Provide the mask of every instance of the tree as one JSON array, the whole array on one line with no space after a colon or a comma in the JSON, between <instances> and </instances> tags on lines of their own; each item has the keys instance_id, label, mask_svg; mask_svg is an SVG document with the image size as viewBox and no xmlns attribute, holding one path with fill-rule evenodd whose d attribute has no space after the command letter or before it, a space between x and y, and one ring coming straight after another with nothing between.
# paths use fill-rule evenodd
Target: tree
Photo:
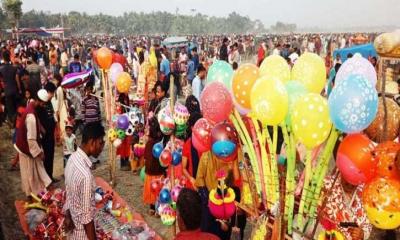
<instances>
[{"instance_id":1,"label":"tree","mask_svg":"<svg viewBox=\"0 0 400 240\"><path fill-rule=\"evenodd\" d=\"M10 22L12 23L13 27L18 29L19 23L20 18L21 20L22 14L22 1L20 0L2 0L3 9L4 9L8 17Z\"/></svg>"}]
</instances>

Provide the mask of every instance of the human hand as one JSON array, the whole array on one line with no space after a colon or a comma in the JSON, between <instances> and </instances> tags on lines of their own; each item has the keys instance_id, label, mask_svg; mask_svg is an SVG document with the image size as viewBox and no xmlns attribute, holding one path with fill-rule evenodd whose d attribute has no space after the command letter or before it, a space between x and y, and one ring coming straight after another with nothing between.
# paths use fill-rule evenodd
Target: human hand
<instances>
[{"instance_id":1,"label":"human hand","mask_svg":"<svg viewBox=\"0 0 400 240\"><path fill-rule=\"evenodd\" d=\"M352 227L354 228L350 228L349 230L352 240L363 240L364 238L364 234L363 230L359 227Z\"/></svg>"}]
</instances>

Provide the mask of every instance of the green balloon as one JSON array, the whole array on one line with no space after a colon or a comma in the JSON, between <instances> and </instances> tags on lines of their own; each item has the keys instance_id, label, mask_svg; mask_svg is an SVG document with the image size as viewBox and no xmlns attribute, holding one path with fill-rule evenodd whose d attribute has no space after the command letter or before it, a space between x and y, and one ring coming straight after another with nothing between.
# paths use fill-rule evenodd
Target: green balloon
<instances>
[{"instance_id":1,"label":"green balloon","mask_svg":"<svg viewBox=\"0 0 400 240\"><path fill-rule=\"evenodd\" d=\"M118 129L116 133L117 133L118 138L122 140L126 137L126 134L124 130L120 129Z\"/></svg>"},{"instance_id":2,"label":"green balloon","mask_svg":"<svg viewBox=\"0 0 400 240\"><path fill-rule=\"evenodd\" d=\"M140 171L140 175L139 175L142 182L144 182L145 178L145 167L142 167Z\"/></svg>"},{"instance_id":3,"label":"green balloon","mask_svg":"<svg viewBox=\"0 0 400 240\"><path fill-rule=\"evenodd\" d=\"M290 118L293 110L294 103L299 100L302 96L308 93L308 91L304 84L298 81L294 80L290 80L285 83L285 85L288 95L289 100L288 105L288 112L285 121L288 126L290 126L291 122Z\"/></svg>"},{"instance_id":4,"label":"green balloon","mask_svg":"<svg viewBox=\"0 0 400 240\"><path fill-rule=\"evenodd\" d=\"M213 63L209 69L207 74L206 85L207 85L214 82L221 82L228 90L230 93L232 90L232 81L234 72L230 64L224 61L217 60L217 61Z\"/></svg>"}]
</instances>

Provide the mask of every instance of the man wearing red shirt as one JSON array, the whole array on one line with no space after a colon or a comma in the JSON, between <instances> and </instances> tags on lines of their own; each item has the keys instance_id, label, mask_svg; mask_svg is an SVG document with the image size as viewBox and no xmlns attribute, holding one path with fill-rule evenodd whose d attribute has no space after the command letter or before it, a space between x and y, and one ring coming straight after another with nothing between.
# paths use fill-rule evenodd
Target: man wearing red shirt
<instances>
[{"instance_id":1,"label":"man wearing red shirt","mask_svg":"<svg viewBox=\"0 0 400 240\"><path fill-rule=\"evenodd\" d=\"M174 240L220 240L217 236L209 233L201 232L200 228L202 211L200 195L196 191L189 189L183 188L180 193L177 202L177 216L178 224L180 231L176 236Z\"/></svg>"}]
</instances>

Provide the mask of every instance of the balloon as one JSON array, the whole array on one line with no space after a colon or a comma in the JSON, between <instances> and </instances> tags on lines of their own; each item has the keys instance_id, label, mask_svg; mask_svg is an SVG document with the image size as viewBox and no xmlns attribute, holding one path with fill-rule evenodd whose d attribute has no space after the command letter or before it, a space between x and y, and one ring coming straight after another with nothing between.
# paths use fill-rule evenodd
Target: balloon
<instances>
[{"instance_id":1,"label":"balloon","mask_svg":"<svg viewBox=\"0 0 400 240\"><path fill-rule=\"evenodd\" d=\"M129 126L130 124L128 116L125 114L121 114L123 115L119 115L117 122L117 126L119 129L126 130Z\"/></svg>"},{"instance_id":2,"label":"balloon","mask_svg":"<svg viewBox=\"0 0 400 240\"><path fill-rule=\"evenodd\" d=\"M116 149L117 148L122 144L122 140L118 138L113 141L113 145Z\"/></svg>"},{"instance_id":3,"label":"balloon","mask_svg":"<svg viewBox=\"0 0 400 240\"><path fill-rule=\"evenodd\" d=\"M321 96L317 94L313 93L308 93L303 97L296 102L293 107L293 113L291 117L292 128L294 133L295 137L309 149L311 149L316 146L324 142L327 138L331 130L332 124L330 120L329 115L327 100Z\"/></svg>"},{"instance_id":4,"label":"balloon","mask_svg":"<svg viewBox=\"0 0 400 240\"><path fill-rule=\"evenodd\" d=\"M175 166L179 165L181 163L182 157L182 153L179 151L174 151L172 155L172 165Z\"/></svg>"},{"instance_id":5,"label":"balloon","mask_svg":"<svg viewBox=\"0 0 400 240\"><path fill-rule=\"evenodd\" d=\"M352 133L360 132L369 126L376 116L378 108L378 97L376 89L363 77L360 75L350 75L347 79L334 87L329 97L329 110L332 121L336 128L343 132Z\"/></svg>"},{"instance_id":6,"label":"balloon","mask_svg":"<svg viewBox=\"0 0 400 240\"><path fill-rule=\"evenodd\" d=\"M171 199L170 191L168 189L164 188L160 191L159 195L159 199L160 203L170 203Z\"/></svg>"},{"instance_id":7,"label":"balloon","mask_svg":"<svg viewBox=\"0 0 400 240\"><path fill-rule=\"evenodd\" d=\"M212 84L210 83L218 82L224 85L229 92L230 92L232 88L232 84L233 70L230 64L224 61L218 60L217 60L210 66L208 70L206 82L206 86Z\"/></svg>"},{"instance_id":8,"label":"balloon","mask_svg":"<svg viewBox=\"0 0 400 240\"><path fill-rule=\"evenodd\" d=\"M164 148L162 142L160 142L155 144L154 144L152 149L152 153L153 157L158 159L160 156Z\"/></svg>"},{"instance_id":9,"label":"balloon","mask_svg":"<svg viewBox=\"0 0 400 240\"><path fill-rule=\"evenodd\" d=\"M284 120L288 110L288 95L286 89L284 85L281 81L275 79L271 79L266 77L260 77L254 85L252 89L250 98L251 100L251 108L254 115L257 119L261 121L263 125L277 125Z\"/></svg>"},{"instance_id":10,"label":"balloon","mask_svg":"<svg viewBox=\"0 0 400 240\"><path fill-rule=\"evenodd\" d=\"M286 60L282 57L278 55L270 55L264 59L260 67L260 76L264 76L268 78L269 79L273 79L278 80L284 83L290 80L291 76L290 68Z\"/></svg>"},{"instance_id":11,"label":"balloon","mask_svg":"<svg viewBox=\"0 0 400 240\"><path fill-rule=\"evenodd\" d=\"M174 113L173 115L175 123L179 125L184 125L188 120L190 115L188 109L183 105L179 103L176 103L174 109Z\"/></svg>"},{"instance_id":12,"label":"balloon","mask_svg":"<svg viewBox=\"0 0 400 240\"><path fill-rule=\"evenodd\" d=\"M143 183L145 179L145 173L146 175L145 171L145 167L142 167L140 171L140 178Z\"/></svg>"},{"instance_id":13,"label":"balloon","mask_svg":"<svg viewBox=\"0 0 400 240\"><path fill-rule=\"evenodd\" d=\"M107 136L108 136L109 141L112 142L118 138L116 137L118 137L115 129L109 129L108 132Z\"/></svg>"},{"instance_id":14,"label":"balloon","mask_svg":"<svg viewBox=\"0 0 400 240\"><path fill-rule=\"evenodd\" d=\"M132 136L134 134L135 130L133 126L131 125L130 124L126 130L125 129L125 134L128 136Z\"/></svg>"},{"instance_id":15,"label":"balloon","mask_svg":"<svg viewBox=\"0 0 400 240\"><path fill-rule=\"evenodd\" d=\"M233 76L232 89L233 94L235 102L242 108L246 109L250 109L251 106L250 99L251 90L256 81L260 76L258 67L256 65L247 63L240 66L235 72Z\"/></svg>"},{"instance_id":16,"label":"balloon","mask_svg":"<svg viewBox=\"0 0 400 240\"><path fill-rule=\"evenodd\" d=\"M122 140L123 139L126 137L125 131L121 129L117 129L116 133L117 133L118 138Z\"/></svg>"},{"instance_id":17,"label":"balloon","mask_svg":"<svg viewBox=\"0 0 400 240\"><path fill-rule=\"evenodd\" d=\"M387 127L386 138L383 138L384 120L384 115L383 100L380 96L378 104L378 111L376 116L372 123L368 127L365 132L370 138L372 140L379 143L385 141L391 141L397 138L400 133L400 108L398 104L392 99L386 97L387 116L386 127Z\"/></svg>"},{"instance_id":18,"label":"balloon","mask_svg":"<svg viewBox=\"0 0 400 240\"><path fill-rule=\"evenodd\" d=\"M389 141L378 144L374 149L373 154L375 157L377 161L377 175L380 177L395 178L399 180L400 178L400 171L396 166L396 162L395 164L397 154L400 150L400 144L392 141Z\"/></svg>"},{"instance_id":19,"label":"balloon","mask_svg":"<svg viewBox=\"0 0 400 240\"><path fill-rule=\"evenodd\" d=\"M160 218L162 223L167 226L171 226L175 222L176 218L176 214L175 210L172 209L171 206L167 205L160 213Z\"/></svg>"},{"instance_id":20,"label":"balloon","mask_svg":"<svg viewBox=\"0 0 400 240\"><path fill-rule=\"evenodd\" d=\"M115 63L122 65L120 66L124 68L125 68L127 61L125 57L121 54L117 53L113 53L112 56L112 62Z\"/></svg>"},{"instance_id":21,"label":"balloon","mask_svg":"<svg viewBox=\"0 0 400 240\"><path fill-rule=\"evenodd\" d=\"M238 135L235 129L231 124L226 122L224 122L217 124L212 130L211 134L212 140L212 152L218 157L226 158L233 154L237 150L238 140Z\"/></svg>"},{"instance_id":22,"label":"balloon","mask_svg":"<svg viewBox=\"0 0 400 240\"><path fill-rule=\"evenodd\" d=\"M112 54L111 50L106 47L101 47L103 48L98 49L96 55L97 62L100 67L100 68L105 69L109 69L112 63Z\"/></svg>"},{"instance_id":23,"label":"balloon","mask_svg":"<svg viewBox=\"0 0 400 240\"><path fill-rule=\"evenodd\" d=\"M365 185L363 192L362 197L363 206L366 212L366 214L371 224L378 228L383 229L394 229L400 227L400 181L393 179L377 178Z\"/></svg>"},{"instance_id":24,"label":"balloon","mask_svg":"<svg viewBox=\"0 0 400 240\"><path fill-rule=\"evenodd\" d=\"M340 144L339 148L337 153L336 164L343 178L349 183L353 185L357 185L368 182L373 179L376 175L376 160L373 158L372 151L374 147L372 142L366 135L357 133L358 134L351 134L346 136Z\"/></svg>"},{"instance_id":25,"label":"balloon","mask_svg":"<svg viewBox=\"0 0 400 240\"><path fill-rule=\"evenodd\" d=\"M285 83L285 87L288 95L288 112L285 120L287 125L290 125L290 118L293 111L293 107L294 103L298 101L302 96L308 93L308 92L305 86L301 83L299 81L291 80L292 81L288 81Z\"/></svg>"},{"instance_id":26,"label":"balloon","mask_svg":"<svg viewBox=\"0 0 400 240\"><path fill-rule=\"evenodd\" d=\"M232 162L237 159L238 152L237 147L236 149L233 153L226 157L219 157L217 158L223 162L227 163Z\"/></svg>"},{"instance_id":27,"label":"balloon","mask_svg":"<svg viewBox=\"0 0 400 240\"><path fill-rule=\"evenodd\" d=\"M326 78L326 70L324 62L322 58L316 54L312 53L303 53L298 59L294 65L292 69L291 78L299 81L305 85L308 91L319 94L325 86Z\"/></svg>"},{"instance_id":28,"label":"balloon","mask_svg":"<svg viewBox=\"0 0 400 240\"><path fill-rule=\"evenodd\" d=\"M179 138L180 137L185 137L186 135L187 125L185 124L179 125L177 124L175 128L175 136Z\"/></svg>"},{"instance_id":29,"label":"balloon","mask_svg":"<svg viewBox=\"0 0 400 240\"><path fill-rule=\"evenodd\" d=\"M180 192L182 188L181 186L174 186L171 191L171 197L173 202L177 202L178 197Z\"/></svg>"},{"instance_id":30,"label":"balloon","mask_svg":"<svg viewBox=\"0 0 400 240\"><path fill-rule=\"evenodd\" d=\"M152 181L150 187L151 191L154 193L158 194L160 192L162 185L161 187L161 183L159 179L156 179Z\"/></svg>"},{"instance_id":31,"label":"balloon","mask_svg":"<svg viewBox=\"0 0 400 240\"><path fill-rule=\"evenodd\" d=\"M125 72L123 72L119 74L116 81L116 87L118 91L118 92L123 93L128 93L130 89L132 82L131 76L127 73Z\"/></svg>"},{"instance_id":32,"label":"balloon","mask_svg":"<svg viewBox=\"0 0 400 240\"><path fill-rule=\"evenodd\" d=\"M362 55L357 53L353 57L348 59L342 64L337 73L335 79L335 83L338 84L348 79L348 76L353 75L360 75L366 78L374 88L377 82L377 75L374 67L366 58L362 57Z\"/></svg>"},{"instance_id":33,"label":"balloon","mask_svg":"<svg viewBox=\"0 0 400 240\"><path fill-rule=\"evenodd\" d=\"M115 84L116 81L119 75L119 74L123 72L123 66L122 68L121 64L117 63L113 63L110 67L110 68L109 72L111 81Z\"/></svg>"},{"instance_id":34,"label":"balloon","mask_svg":"<svg viewBox=\"0 0 400 240\"><path fill-rule=\"evenodd\" d=\"M172 155L170 150L168 149L164 149L161 154L159 158L160 164L161 166L166 167L170 165L172 161Z\"/></svg>"},{"instance_id":35,"label":"balloon","mask_svg":"<svg viewBox=\"0 0 400 240\"><path fill-rule=\"evenodd\" d=\"M216 123L223 121L228 119L233 107L232 99L230 94L223 84L219 82L213 82L206 86L201 95L200 99L204 118Z\"/></svg>"},{"instance_id":36,"label":"balloon","mask_svg":"<svg viewBox=\"0 0 400 240\"><path fill-rule=\"evenodd\" d=\"M175 122L173 118L171 113L170 112L168 104L165 108L161 109L158 115L158 120L160 125L160 129L163 134L168 135L172 134L174 129L175 129Z\"/></svg>"}]
</instances>

